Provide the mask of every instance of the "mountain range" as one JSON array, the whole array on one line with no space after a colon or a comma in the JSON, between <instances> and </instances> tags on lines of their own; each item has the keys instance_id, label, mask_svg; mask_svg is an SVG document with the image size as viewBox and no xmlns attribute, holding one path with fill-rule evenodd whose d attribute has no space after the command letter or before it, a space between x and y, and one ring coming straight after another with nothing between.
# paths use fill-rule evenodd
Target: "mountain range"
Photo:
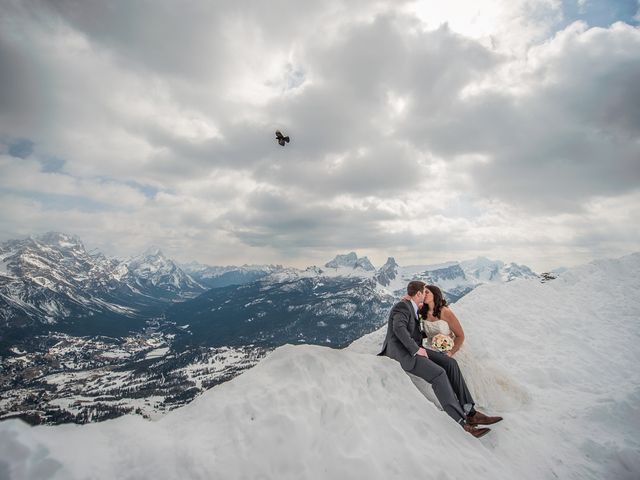
<instances>
[{"instance_id":1,"label":"mountain range","mask_svg":"<svg viewBox=\"0 0 640 480\"><path fill-rule=\"evenodd\" d=\"M473 261L434 265L402 267L391 257L377 270L367 257L358 257L355 252L340 254L322 266L299 269L275 265L209 266L196 263L179 264L155 248L128 260L111 259L100 253L89 253L77 236L54 232L0 243L0 357L0 393L9 399L0 406L0 415L30 415L32 423L84 422L116 416L133 409L146 415L180 406L211 386L229 379L255 364L267 352L283 344L316 344L340 348L383 325L390 306L403 294L408 280L419 279L440 285L451 303L483 283L501 283L520 278L538 278L528 267L480 258ZM148 397L159 399L150 405L138 399ZM80 394L86 400L74 401Z\"/></svg>"},{"instance_id":2,"label":"mountain range","mask_svg":"<svg viewBox=\"0 0 640 480\"><path fill-rule=\"evenodd\" d=\"M410 279L420 279L440 286L451 303L482 283L509 281L518 278L537 277L528 267L480 258L470 261L427 266L400 267L392 257L377 270L367 257L358 257L355 252L338 255L322 267L313 266L303 270L273 265L216 267L193 263L182 265L164 256L160 249L152 249L137 257L122 261L99 253L88 253L78 237L62 233L51 232L43 235L0 243L0 331L3 335L0 346L6 348L8 342L35 332L55 331L77 335L121 335L144 328L148 320L165 316L178 325L216 323L219 316L239 315L246 322L251 322L252 312L243 311L245 302L244 286L256 283L254 290L261 291L262 305L286 305L296 322L311 311L325 323L330 318L344 325L347 316L361 311L360 307L370 297L386 308L390 298L399 296ZM328 299L333 295L344 298L344 292L356 287L366 294L347 296L352 307L345 309L326 309L319 291ZM298 295L297 307L273 301L287 295ZM267 310L263 309L260 313L269 325ZM220 301L226 308L216 309ZM236 309L232 315L226 307Z\"/></svg>"}]
</instances>

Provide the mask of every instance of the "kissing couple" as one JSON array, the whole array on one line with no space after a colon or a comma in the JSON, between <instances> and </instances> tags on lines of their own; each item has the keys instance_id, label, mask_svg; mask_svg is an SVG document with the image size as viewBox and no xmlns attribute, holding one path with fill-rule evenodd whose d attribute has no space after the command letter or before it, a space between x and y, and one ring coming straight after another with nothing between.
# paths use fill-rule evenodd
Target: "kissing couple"
<instances>
[{"instance_id":1,"label":"kissing couple","mask_svg":"<svg viewBox=\"0 0 640 480\"><path fill-rule=\"evenodd\" d=\"M389 315L387 332L382 349L378 355L385 355L399 362L404 370L423 379L431 385L437 398L445 412L474 437L479 438L487 434L491 430L480 425L490 425L501 421L502 417L487 416L474 408L475 403L468 389L457 362L451 355L435 350L422 348L423 336L418 311L428 303L429 292L425 283L421 281L411 281L407 286L407 296L393 306Z\"/></svg>"}]
</instances>

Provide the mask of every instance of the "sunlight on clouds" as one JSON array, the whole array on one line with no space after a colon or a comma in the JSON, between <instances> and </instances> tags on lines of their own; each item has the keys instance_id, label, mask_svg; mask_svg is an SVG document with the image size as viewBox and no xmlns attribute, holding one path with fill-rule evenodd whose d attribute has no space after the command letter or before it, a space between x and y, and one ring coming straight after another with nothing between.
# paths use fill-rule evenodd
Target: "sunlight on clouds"
<instances>
[{"instance_id":1,"label":"sunlight on clouds","mask_svg":"<svg viewBox=\"0 0 640 480\"><path fill-rule=\"evenodd\" d=\"M332 199L328 204L331 208L338 210L345 210L365 212L375 210L396 216L403 217L407 216L415 210L415 205L410 205L407 200L398 198L392 198L386 199L372 196L364 197L360 197L349 195L340 195Z\"/></svg>"},{"instance_id":2,"label":"sunlight on clouds","mask_svg":"<svg viewBox=\"0 0 640 480\"><path fill-rule=\"evenodd\" d=\"M423 204L426 202L415 199L415 204L407 209L411 212L407 216L394 219L381 221L380 226L380 231L388 231L400 236L407 235L411 237L411 241L406 243L418 245L425 243L440 241L447 237L449 242L454 242L455 236L462 232L467 231L470 226L469 220L462 218L446 217L439 214L435 214L431 211L427 216L426 212L430 210Z\"/></svg>"},{"instance_id":3,"label":"sunlight on clouds","mask_svg":"<svg viewBox=\"0 0 640 480\"><path fill-rule=\"evenodd\" d=\"M345 161L348 157L348 153L339 153L335 154L331 154L327 155L323 161L326 165L327 173L334 173L340 170Z\"/></svg>"},{"instance_id":4,"label":"sunlight on clouds","mask_svg":"<svg viewBox=\"0 0 640 480\"><path fill-rule=\"evenodd\" d=\"M230 100L244 104L259 106L263 106L283 92L291 80L290 76L291 72L290 52L276 49L266 41L259 26L247 19L238 18L229 20L224 33L234 47L234 54L232 60L224 67L230 72L229 81L227 95Z\"/></svg>"},{"instance_id":5,"label":"sunlight on clouds","mask_svg":"<svg viewBox=\"0 0 640 480\"><path fill-rule=\"evenodd\" d=\"M390 108L390 112L393 117L391 118L401 116L405 110L407 106L409 99L408 95L400 95L393 91L389 91L387 94L387 102Z\"/></svg>"},{"instance_id":6,"label":"sunlight on clouds","mask_svg":"<svg viewBox=\"0 0 640 480\"><path fill-rule=\"evenodd\" d=\"M270 77L264 80L265 85L271 89L271 95L268 100L275 99L278 95L297 95L301 94L305 87L311 84L310 80L307 76L307 72L300 66L298 66L294 58L293 52L290 52L287 63L283 65L277 61L274 65L275 67Z\"/></svg>"},{"instance_id":7,"label":"sunlight on clouds","mask_svg":"<svg viewBox=\"0 0 640 480\"><path fill-rule=\"evenodd\" d=\"M410 105L410 95L402 95L392 90L386 91L386 108L380 109L380 113L372 121L376 128L380 131L382 135L391 136L395 134L398 127L406 117L406 113Z\"/></svg>"},{"instance_id":8,"label":"sunlight on clouds","mask_svg":"<svg viewBox=\"0 0 640 480\"><path fill-rule=\"evenodd\" d=\"M416 2L413 8L418 17L431 29L437 28L442 24L446 23L455 31L474 38L482 38L498 32L500 21L506 16L503 2L491 0L455 1L444 2L435 0L423 0Z\"/></svg>"},{"instance_id":9,"label":"sunlight on clouds","mask_svg":"<svg viewBox=\"0 0 640 480\"><path fill-rule=\"evenodd\" d=\"M445 23L454 31L468 37L473 38L490 48L506 52L522 52L533 42L548 35L551 25L561 13L561 0L453 0L446 2L435 0L419 0L407 8L422 20L427 28L434 29Z\"/></svg>"},{"instance_id":10,"label":"sunlight on clouds","mask_svg":"<svg viewBox=\"0 0 640 480\"><path fill-rule=\"evenodd\" d=\"M185 112L173 117L169 117L164 119L167 123L167 130L171 130L177 135L188 139L192 141L197 141L208 140L214 138L221 138L222 136L219 130L205 117L196 112Z\"/></svg>"}]
</instances>

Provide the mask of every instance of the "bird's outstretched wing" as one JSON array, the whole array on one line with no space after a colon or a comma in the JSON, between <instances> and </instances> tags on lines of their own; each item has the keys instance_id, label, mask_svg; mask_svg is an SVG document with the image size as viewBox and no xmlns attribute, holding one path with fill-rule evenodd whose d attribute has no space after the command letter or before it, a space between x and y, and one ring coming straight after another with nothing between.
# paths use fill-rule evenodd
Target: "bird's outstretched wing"
<instances>
[{"instance_id":1,"label":"bird's outstretched wing","mask_svg":"<svg viewBox=\"0 0 640 480\"><path fill-rule=\"evenodd\" d=\"M291 141L290 140L289 136L283 136L283 135L278 129L275 133L277 141L281 146L285 146L285 143L289 143Z\"/></svg>"}]
</instances>

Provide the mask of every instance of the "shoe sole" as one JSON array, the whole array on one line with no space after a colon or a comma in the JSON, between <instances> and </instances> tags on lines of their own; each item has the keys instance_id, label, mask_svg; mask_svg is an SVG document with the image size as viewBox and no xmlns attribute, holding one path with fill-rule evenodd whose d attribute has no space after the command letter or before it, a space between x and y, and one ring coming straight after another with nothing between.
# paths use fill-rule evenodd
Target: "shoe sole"
<instances>
[{"instance_id":1,"label":"shoe sole","mask_svg":"<svg viewBox=\"0 0 640 480\"><path fill-rule=\"evenodd\" d=\"M468 424L473 426L488 425L493 425L503 420L504 419L500 419L489 423L475 423L469 420L467 420L467 422Z\"/></svg>"}]
</instances>

